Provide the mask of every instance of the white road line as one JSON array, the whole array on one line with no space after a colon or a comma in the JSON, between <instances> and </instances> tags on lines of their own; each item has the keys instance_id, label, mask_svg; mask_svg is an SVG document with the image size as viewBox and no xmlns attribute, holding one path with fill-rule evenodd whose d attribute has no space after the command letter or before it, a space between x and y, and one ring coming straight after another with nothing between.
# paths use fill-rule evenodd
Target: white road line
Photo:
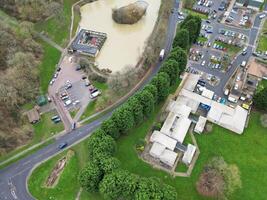
<instances>
[{"instance_id":1,"label":"white road line","mask_svg":"<svg viewBox=\"0 0 267 200\"><path fill-rule=\"evenodd\" d=\"M25 162L22 164L24 166L30 163L32 161L30 160Z\"/></svg>"}]
</instances>

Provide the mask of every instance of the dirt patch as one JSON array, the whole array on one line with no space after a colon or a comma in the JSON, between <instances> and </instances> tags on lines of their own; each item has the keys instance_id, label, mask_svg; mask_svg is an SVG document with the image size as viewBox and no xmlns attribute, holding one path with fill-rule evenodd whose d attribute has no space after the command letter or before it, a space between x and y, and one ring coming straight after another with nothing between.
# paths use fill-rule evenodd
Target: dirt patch
<instances>
[{"instance_id":1,"label":"dirt patch","mask_svg":"<svg viewBox=\"0 0 267 200\"><path fill-rule=\"evenodd\" d=\"M67 163L74 154L75 153L71 150L69 150L65 156L58 160L51 172L46 181L45 184L46 187L52 188L56 186L60 177L60 176L64 169L67 164Z\"/></svg>"},{"instance_id":2,"label":"dirt patch","mask_svg":"<svg viewBox=\"0 0 267 200\"><path fill-rule=\"evenodd\" d=\"M208 170L202 173L197 184L197 190L201 195L209 197L217 197L221 196L221 193L224 189L224 180L223 178L216 170L212 169L208 169Z\"/></svg>"}]
</instances>

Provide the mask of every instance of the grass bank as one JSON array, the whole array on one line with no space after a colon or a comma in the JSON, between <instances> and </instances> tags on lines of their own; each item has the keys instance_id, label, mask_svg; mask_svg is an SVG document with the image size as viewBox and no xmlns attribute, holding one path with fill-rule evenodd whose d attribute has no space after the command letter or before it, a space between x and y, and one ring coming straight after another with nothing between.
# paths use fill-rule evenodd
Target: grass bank
<instances>
[{"instance_id":1,"label":"grass bank","mask_svg":"<svg viewBox=\"0 0 267 200\"><path fill-rule=\"evenodd\" d=\"M261 32L259 36L258 46L257 47L257 51L261 51L263 52L267 51L267 34L266 36L267 30L267 20L265 20L264 24L261 30Z\"/></svg>"},{"instance_id":2,"label":"grass bank","mask_svg":"<svg viewBox=\"0 0 267 200\"><path fill-rule=\"evenodd\" d=\"M40 87L40 89L43 94L47 93L47 92L50 80L51 81L53 73L55 72L56 66L60 58L60 52L56 49L48 44L42 41L38 42L42 45L44 52L43 57L41 63L39 67Z\"/></svg>"},{"instance_id":3,"label":"grass bank","mask_svg":"<svg viewBox=\"0 0 267 200\"><path fill-rule=\"evenodd\" d=\"M69 37L70 28L71 20L71 8L74 3L78 1L79 0L64 0L63 3L63 8L62 12L58 15L54 17L52 17L47 20L40 22L35 25L36 30L40 32L44 32L54 41L58 44L63 46L63 47L67 44Z\"/></svg>"}]
</instances>

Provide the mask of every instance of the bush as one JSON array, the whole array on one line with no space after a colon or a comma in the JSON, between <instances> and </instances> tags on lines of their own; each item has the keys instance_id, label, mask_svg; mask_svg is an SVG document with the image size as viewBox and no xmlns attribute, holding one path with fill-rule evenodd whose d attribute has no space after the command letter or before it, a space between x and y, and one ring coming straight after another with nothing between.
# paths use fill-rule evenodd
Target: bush
<instances>
[{"instance_id":1,"label":"bush","mask_svg":"<svg viewBox=\"0 0 267 200\"><path fill-rule=\"evenodd\" d=\"M144 87L143 91L147 91L151 93L153 96L154 102L155 104L158 100L158 95L157 88L153 85L150 83Z\"/></svg>"}]
</instances>

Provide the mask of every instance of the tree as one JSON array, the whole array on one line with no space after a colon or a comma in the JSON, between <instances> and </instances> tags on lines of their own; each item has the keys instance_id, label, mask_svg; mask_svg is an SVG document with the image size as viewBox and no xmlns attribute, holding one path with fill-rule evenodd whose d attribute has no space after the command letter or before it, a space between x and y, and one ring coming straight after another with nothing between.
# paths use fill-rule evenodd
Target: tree
<instances>
[{"instance_id":1,"label":"tree","mask_svg":"<svg viewBox=\"0 0 267 200\"><path fill-rule=\"evenodd\" d=\"M169 75L170 79L170 84L173 85L175 84L178 78L179 74L179 64L174 60L168 59L170 60L165 61L162 66L160 70L160 72L165 72Z\"/></svg>"},{"instance_id":2,"label":"tree","mask_svg":"<svg viewBox=\"0 0 267 200\"><path fill-rule=\"evenodd\" d=\"M143 114L145 117L149 117L152 113L154 110L154 100L153 96L149 91L145 90L144 90L140 92L135 95L136 96L143 107Z\"/></svg>"},{"instance_id":3,"label":"tree","mask_svg":"<svg viewBox=\"0 0 267 200\"><path fill-rule=\"evenodd\" d=\"M254 96L254 104L256 107L257 108L264 111L267 111L267 87L263 89L259 91L258 90Z\"/></svg>"},{"instance_id":4,"label":"tree","mask_svg":"<svg viewBox=\"0 0 267 200\"><path fill-rule=\"evenodd\" d=\"M197 38L199 34L198 29L199 26L197 21L195 19L191 19L189 20L184 24L182 24L184 25L180 28L185 29L188 31L189 35L189 43L191 44L196 41Z\"/></svg>"},{"instance_id":5,"label":"tree","mask_svg":"<svg viewBox=\"0 0 267 200\"><path fill-rule=\"evenodd\" d=\"M178 64L179 71L182 72L185 70L187 63L187 55L185 51L179 47L177 47L173 49L172 50L170 54L167 59L167 61L171 60L175 60Z\"/></svg>"},{"instance_id":6,"label":"tree","mask_svg":"<svg viewBox=\"0 0 267 200\"><path fill-rule=\"evenodd\" d=\"M144 117L143 112L143 108L142 104L138 101L137 97L134 96L132 97L128 100L126 104L130 107L134 117L135 125L136 125L140 124L143 120Z\"/></svg>"},{"instance_id":7,"label":"tree","mask_svg":"<svg viewBox=\"0 0 267 200\"><path fill-rule=\"evenodd\" d=\"M110 199L114 200L121 199L133 199L130 197L132 197L136 189L138 177L124 170L117 170L109 174L105 175L99 187L100 193L104 198L105 199Z\"/></svg>"},{"instance_id":8,"label":"tree","mask_svg":"<svg viewBox=\"0 0 267 200\"><path fill-rule=\"evenodd\" d=\"M174 187L171 186L166 184L163 184L161 187L161 189L163 193L163 199L166 200L176 200L177 198L177 193Z\"/></svg>"},{"instance_id":9,"label":"tree","mask_svg":"<svg viewBox=\"0 0 267 200\"><path fill-rule=\"evenodd\" d=\"M173 47L179 47L186 51L188 50L189 46L189 34L188 30L184 29L180 29L176 34L176 35L173 42Z\"/></svg>"},{"instance_id":10,"label":"tree","mask_svg":"<svg viewBox=\"0 0 267 200\"><path fill-rule=\"evenodd\" d=\"M114 139L110 136L106 134L105 133L102 129L98 129L98 130L94 132L92 136L89 138L88 145L88 149L89 157L90 159L94 159L94 156L98 154L104 154L110 156L112 156L114 153L116 149L116 143Z\"/></svg>"},{"instance_id":11,"label":"tree","mask_svg":"<svg viewBox=\"0 0 267 200\"><path fill-rule=\"evenodd\" d=\"M117 127L120 132L120 133L124 134L131 129L134 125L134 116L132 112L130 107L126 105L119 107L113 114L111 118L115 123Z\"/></svg>"},{"instance_id":12,"label":"tree","mask_svg":"<svg viewBox=\"0 0 267 200\"><path fill-rule=\"evenodd\" d=\"M106 120L102 123L101 128L107 135L109 135L115 139L118 139L120 135L120 133L117 126L116 125L116 124L112 118L110 118Z\"/></svg>"},{"instance_id":13,"label":"tree","mask_svg":"<svg viewBox=\"0 0 267 200\"><path fill-rule=\"evenodd\" d=\"M119 169L121 164L120 165L120 161L117 158L113 157L106 157L106 158L99 160L101 170L102 170L104 174L109 174L113 172L114 171Z\"/></svg>"},{"instance_id":14,"label":"tree","mask_svg":"<svg viewBox=\"0 0 267 200\"><path fill-rule=\"evenodd\" d=\"M157 87L158 95L158 97L159 101L163 101L169 94L170 86L170 79L168 74L164 72L160 72L152 79L151 83Z\"/></svg>"},{"instance_id":15,"label":"tree","mask_svg":"<svg viewBox=\"0 0 267 200\"><path fill-rule=\"evenodd\" d=\"M98 190L98 186L102 178L102 173L98 166L92 163L88 163L80 172L78 178L80 184L82 188L83 188L89 192L97 192Z\"/></svg>"},{"instance_id":16,"label":"tree","mask_svg":"<svg viewBox=\"0 0 267 200\"><path fill-rule=\"evenodd\" d=\"M158 100L158 95L157 88L153 85L151 83L147 84L144 88L143 91L147 91L151 93L153 96L154 102L155 104Z\"/></svg>"},{"instance_id":17,"label":"tree","mask_svg":"<svg viewBox=\"0 0 267 200\"><path fill-rule=\"evenodd\" d=\"M161 187L162 186L156 178L140 178L138 182L138 185L134 195L134 199L137 200L143 200L150 199L163 200L164 195L162 190Z\"/></svg>"}]
</instances>

